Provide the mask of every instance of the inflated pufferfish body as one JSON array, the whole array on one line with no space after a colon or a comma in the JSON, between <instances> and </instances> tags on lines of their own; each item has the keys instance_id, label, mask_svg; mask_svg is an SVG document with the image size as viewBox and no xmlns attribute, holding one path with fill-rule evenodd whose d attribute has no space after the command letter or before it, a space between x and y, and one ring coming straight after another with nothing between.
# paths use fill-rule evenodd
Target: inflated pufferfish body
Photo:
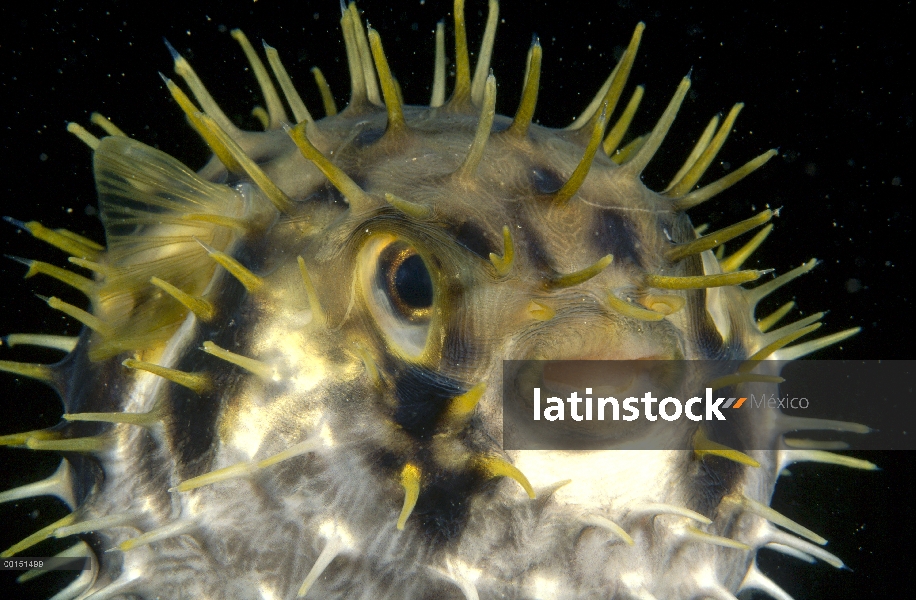
<instances>
[{"instance_id":1,"label":"inflated pufferfish body","mask_svg":"<svg viewBox=\"0 0 916 600\"><path fill-rule=\"evenodd\" d=\"M94 564L60 597L113 598L729 598L746 588L788 597L755 567L755 552L764 545L843 566L820 546L824 539L767 507L778 473L792 461L817 460L870 469L870 463L788 444L782 434L800 429L868 430L855 424L782 417L778 411L736 425L740 449L717 444L693 427L672 437L670 451L505 451L502 446L501 362L506 359L790 360L846 338L856 329L791 345L818 326L819 314L773 329L789 308L755 321L757 301L814 266L814 260L756 287L742 287L763 274L740 266L771 231L772 209L724 229L701 236L684 212L738 182L776 154L771 150L704 188L695 186L720 150L742 105L712 122L666 190L649 191L638 178L662 142L691 83L685 77L653 131L622 145L643 89L623 95L643 29L640 23L618 66L574 126L558 131L533 124L542 53L536 40L530 49L522 100L513 118L494 114L496 83L488 68L497 18L494 0L477 67L471 74L461 0L455 2L456 84L446 102L444 38L441 25L431 106L404 106L377 33L365 29L353 4L342 16L352 87L350 103L339 114L326 93L326 118L315 120L299 98L274 49L266 47L266 58L293 114L290 119L263 63L241 32L235 32L265 93L264 132L241 131L226 118L186 61L175 53L175 67L195 99L170 80L167 87L216 157L197 174L173 158L126 136L104 118L94 119L111 135L99 139L74 124L71 129L91 147L108 246L31 222L18 225L70 254L85 275L29 260L29 270L62 280L89 296L89 311L50 297L48 303L87 325L79 340L51 340L71 354L55 366L3 362L2 369L44 380L60 391L67 411L60 427L3 438L7 444L59 451L67 457L44 491L59 494L75 512L5 552L18 554L51 535L82 537L72 552L90 555ZM765 394L779 379L770 368L755 376L742 371L728 384ZM726 257L720 250L725 242L763 226L743 247ZM38 336L22 336L20 343L52 342Z\"/></svg>"}]
</instances>

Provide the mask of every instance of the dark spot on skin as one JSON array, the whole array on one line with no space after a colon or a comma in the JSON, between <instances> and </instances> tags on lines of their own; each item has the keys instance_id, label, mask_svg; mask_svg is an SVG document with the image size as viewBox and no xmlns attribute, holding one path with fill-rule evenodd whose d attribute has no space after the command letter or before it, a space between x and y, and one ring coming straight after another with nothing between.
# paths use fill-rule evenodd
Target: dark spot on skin
<instances>
[{"instance_id":1,"label":"dark spot on skin","mask_svg":"<svg viewBox=\"0 0 916 600\"><path fill-rule=\"evenodd\" d=\"M211 390L200 395L186 388L176 385L169 386L169 416L168 439L174 453L178 455L177 465L185 478L193 477L211 469L210 461L217 436L217 423L225 406L218 399L224 394L231 398L236 387L243 384L246 377L245 370L199 351L192 351L185 354L175 366L179 371L208 373L212 379ZM225 277L220 294L212 297L218 314L222 316L218 323L201 323L196 343L190 344L188 348L199 348L205 340L211 340L219 346L247 355L247 350L258 336L256 324L259 316L246 301L247 292L239 281L231 277ZM258 255L257 248L242 246L238 255L243 264L254 265L256 273L264 261L253 259ZM188 435L188 431L194 431L194 435Z\"/></svg>"},{"instance_id":2,"label":"dark spot on skin","mask_svg":"<svg viewBox=\"0 0 916 600\"><path fill-rule=\"evenodd\" d=\"M435 433L438 419L450 400L464 392L457 382L438 373L414 366L408 366L395 377L395 393L398 403L393 419L409 434L419 439L425 439Z\"/></svg>"},{"instance_id":3,"label":"dark spot on skin","mask_svg":"<svg viewBox=\"0 0 916 600\"><path fill-rule=\"evenodd\" d=\"M450 227L451 232L457 242L478 256L485 260L489 260L489 253L494 252L501 255L502 250L497 248L488 239L484 230L477 225L469 221L466 221L456 226Z\"/></svg>"},{"instance_id":4,"label":"dark spot on skin","mask_svg":"<svg viewBox=\"0 0 916 600\"><path fill-rule=\"evenodd\" d=\"M643 267L642 261L641 242L637 235L635 225L626 217L613 209L609 209L598 212L596 225L598 234L595 239L596 244L602 254L613 254L615 263L620 264L624 262Z\"/></svg>"},{"instance_id":5,"label":"dark spot on skin","mask_svg":"<svg viewBox=\"0 0 916 600\"><path fill-rule=\"evenodd\" d=\"M400 472L405 463L404 458L399 453L382 448L367 449L367 455L371 464L376 465L380 468L390 472L394 475Z\"/></svg>"},{"instance_id":6,"label":"dark spot on skin","mask_svg":"<svg viewBox=\"0 0 916 600\"><path fill-rule=\"evenodd\" d=\"M104 480L104 472L100 464L93 458L74 453L67 456L73 468L74 478L74 496L78 505L81 505Z\"/></svg>"},{"instance_id":7,"label":"dark spot on skin","mask_svg":"<svg viewBox=\"0 0 916 600\"><path fill-rule=\"evenodd\" d=\"M109 395L98 396L92 384L98 380L117 382L115 392L119 392L121 384L119 378L123 373L124 367L119 363L91 362L85 352L72 352L58 366L59 371L69 375L61 381L59 393L63 399L64 408L66 413L89 412L109 412L121 410L116 401L121 396L117 393ZM82 346L86 346L88 337L84 334L78 343ZM81 422L71 423L72 427Z\"/></svg>"},{"instance_id":8,"label":"dark spot on skin","mask_svg":"<svg viewBox=\"0 0 916 600\"><path fill-rule=\"evenodd\" d=\"M458 539L468 521L468 500L484 489L490 480L472 469L460 470L445 470L437 463L433 454L424 446L418 446L408 460L402 455L383 448L370 450L368 454L372 463L391 473L390 477L396 479L406 463L410 462L417 466L424 476L419 497L406 525L407 529L419 529L425 536L428 543L439 545Z\"/></svg>"},{"instance_id":9,"label":"dark spot on skin","mask_svg":"<svg viewBox=\"0 0 916 600\"><path fill-rule=\"evenodd\" d=\"M697 312L702 314L697 320L695 330L697 345L706 352L705 356L714 356L719 354L728 356L728 349L723 347L724 341L715 324L705 308L706 291L701 289L701 293L696 295L697 299Z\"/></svg>"},{"instance_id":10,"label":"dark spot on skin","mask_svg":"<svg viewBox=\"0 0 916 600\"><path fill-rule=\"evenodd\" d=\"M308 203L317 203L333 205L347 206L348 204L342 194L334 187L329 182L304 198L303 202Z\"/></svg>"},{"instance_id":11,"label":"dark spot on skin","mask_svg":"<svg viewBox=\"0 0 916 600\"><path fill-rule=\"evenodd\" d=\"M695 342L702 356L712 359L732 359L743 352L737 339L733 339L728 347L706 307L708 290L700 289L686 295L687 304L684 309L689 316L687 320L688 326L687 336ZM686 266L686 276L695 276L704 274L702 259L696 254L685 259L681 264ZM732 327L739 327L739 323L733 322Z\"/></svg>"},{"instance_id":12,"label":"dark spot on skin","mask_svg":"<svg viewBox=\"0 0 916 600\"><path fill-rule=\"evenodd\" d=\"M745 467L727 459L716 456L706 456L699 463L699 468L696 476L691 483L691 500L687 503L692 509L703 514L715 515L723 497L733 491L737 484L742 471Z\"/></svg>"},{"instance_id":13,"label":"dark spot on skin","mask_svg":"<svg viewBox=\"0 0 916 600\"><path fill-rule=\"evenodd\" d=\"M533 167L530 172L530 176L531 184L538 193L543 194L552 194L559 190L566 181L556 172L548 167Z\"/></svg>"},{"instance_id":14,"label":"dark spot on skin","mask_svg":"<svg viewBox=\"0 0 916 600\"><path fill-rule=\"evenodd\" d=\"M362 131L356 136L354 141L356 146L363 147L371 145L381 138L385 132L384 128L378 127L373 127Z\"/></svg>"},{"instance_id":15,"label":"dark spot on skin","mask_svg":"<svg viewBox=\"0 0 916 600\"><path fill-rule=\"evenodd\" d=\"M492 133L496 133L501 132L506 130L512 125L513 119L501 116L502 115L497 114L494 119L494 121L491 130Z\"/></svg>"},{"instance_id":16,"label":"dark spot on skin","mask_svg":"<svg viewBox=\"0 0 916 600\"><path fill-rule=\"evenodd\" d=\"M179 385L169 385L163 401L169 415L166 430L166 444L171 448L166 452L174 457L177 469L183 479L190 478L208 470L218 420L223 406L213 392L200 395ZM123 410L115 403L128 395L131 380L123 374L129 370L118 360L92 363L85 352L71 353L66 360L68 377L63 382L66 411L71 413L88 412L119 412ZM165 476L167 471L154 462L161 457L162 450L151 436L141 436L135 443L139 464L137 473L153 475L159 473ZM181 359L174 367L185 372L218 371L221 362L198 352L192 352ZM70 437L87 437L106 433L111 430L110 425L90 422L75 422L66 426ZM233 279L224 287L229 288L229 295L241 296L244 289ZM104 382L105 394L98 394L98 382ZM219 339L211 332L205 332L205 339ZM80 485L86 485L89 480L80 480ZM143 461L149 461L150 467L143 466ZM85 490L79 488L77 493L84 494ZM77 473L87 473L82 468ZM218 384L214 389L223 389ZM205 368L202 361L208 361ZM93 471L93 477L99 474Z\"/></svg>"},{"instance_id":17,"label":"dark spot on skin","mask_svg":"<svg viewBox=\"0 0 916 600\"><path fill-rule=\"evenodd\" d=\"M447 542L458 537L467 522L468 501L475 489L480 487L482 481L479 475L470 471L444 471L432 468L428 472L432 474L432 478L422 490L414 510L411 516L432 542Z\"/></svg>"},{"instance_id":18,"label":"dark spot on skin","mask_svg":"<svg viewBox=\"0 0 916 600\"><path fill-rule=\"evenodd\" d=\"M220 415L221 404L208 394L202 396L179 386L171 386L170 412L171 418L168 436L174 452L177 456L177 464L179 471L183 471L189 476L195 476L208 470L208 457L215 439L216 421ZM188 431L193 431L195 435L187 435Z\"/></svg>"},{"instance_id":19,"label":"dark spot on skin","mask_svg":"<svg viewBox=\"0 0 916 600\"><path fill-rule=\"evenodd\" d=\"M536 228L530 224L526 223L523 226L525 242L522 246L530 261L538 271L545 273L554 273L555 271L552 267L544 250L545 246ZM518 241L515 246L518 247Z\"/></svg>"}]
</instances>

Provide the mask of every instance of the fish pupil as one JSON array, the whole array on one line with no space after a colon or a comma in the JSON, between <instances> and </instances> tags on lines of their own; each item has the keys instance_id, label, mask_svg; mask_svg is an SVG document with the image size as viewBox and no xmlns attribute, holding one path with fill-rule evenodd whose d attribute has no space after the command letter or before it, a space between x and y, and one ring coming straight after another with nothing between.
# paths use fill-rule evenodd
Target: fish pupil
<instances>
[{"instance_id":1,"label":"fish pupil","mask_svg":"<svg viewBox=\"0 0 916 600\"><path fill-rule=\"evenodd\" d=\"M431 308L433 297L433 288L429 273L421 257L415 253L401 260L394 271L393 284L393 290L399 303L413 310Z\"/></svg>"}]
</instances>

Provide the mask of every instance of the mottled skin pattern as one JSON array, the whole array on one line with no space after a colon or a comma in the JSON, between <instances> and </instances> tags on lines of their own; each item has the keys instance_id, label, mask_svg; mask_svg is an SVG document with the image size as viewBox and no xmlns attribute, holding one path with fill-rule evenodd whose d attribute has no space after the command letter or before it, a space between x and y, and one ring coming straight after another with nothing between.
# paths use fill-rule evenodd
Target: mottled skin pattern
<instances>
[{"instance_id":1,"label":"mottled skin pattern","mask_svg":"<svg viewBox=\"0 0 916 600\"><path fill-rule=\"evenodd\" d=\"M93 259L104 267L91 294L93 312L108 329L84 333L76 349L53 372L68 413L157 411L158 421L144 426L70 421L58 429L63 439L102 436L87 460L78 459L78 521L125 514L124 522L85 534L101 565L84 598L294 598L316 562L331 560L306 592L308 598L723 598L765 585L753 564L757 549L773 540L813 555L818 549L777 529L738 501L742 495L767 505L780 470L795 459L783 444L777 415L742 425L736 436L744 441L758 467L693 452L687 433L666 451L502 451L501 362L508 358L673 359L744 359L780 337L763 336L753 318L754 299L737 285L674 291L650 287L645 274L681 277L719 274L719 263L710 251L671 261L667 252L698 237L687 215L669 198L643 187L634 163L619 164L599 150L584 181L566 204L554 197L583 159L591 130L552 130L532 124L521 136L508 131L512 118L496 116L479 165L462 171L481 118L482 103L460 98L438 108L405 106L406 130L389 128L390 110L356 96L344 112L301 127L319 152L361 186L365 196L347 198L279 126L264 132L226 131L293 203L283 213L242 170L232 173L216 158L197 175L156 150L119 136L103 138L93 154L108 248ZM302 455L187 491L173 489L185 480L242 462L265 460L308 439L313 445ZM683 297L684 307L655 322L620 312L607 304L611 292L637 301L651 294ZM414 254L414 267L428 273L431 298L405 302L386 283L401 260ZM207 377L196 391L121 363L129 358ZM210 303L214 314L201 319L148 280L156 276ZM250 290L207 254L223 251L261 279ZM560 286L550 284L611 254L614 262L586 281ZM403 514L405 464L421 473L416 507ZM454 416L452 402L482 382L488 386L472 413ZM201 350L205 342L260 362L258 372ZM505 254L503 226L510 230L515 259L506 274L490 258ZM128 540L163 527L163 537L131 548ZM596 523L596 516L622 526L634 544ZM199 218L200 214L232 217L238 227ZM317 293L310 300L298 257ZM672 507L694 511L712 522L672 512ZM413 210L386 200L386 193L412 204ZM698 539L697 529L718 538Z\"/></svg>"}]
</instances>

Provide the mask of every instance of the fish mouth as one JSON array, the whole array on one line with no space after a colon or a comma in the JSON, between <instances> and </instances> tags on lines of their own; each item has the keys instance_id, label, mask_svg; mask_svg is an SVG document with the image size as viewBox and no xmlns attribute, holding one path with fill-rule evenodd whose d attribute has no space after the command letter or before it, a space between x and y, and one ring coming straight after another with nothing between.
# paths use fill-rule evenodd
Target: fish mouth
<instances>
[{"instance_id":1,"label":"fish mouth","mask_svg":"<svg viewBox=\"0 0 916 600\"><path fill-rule=\"evenodd\" d=\"M587 402L596 408L602 399L615 398L622 404L626 399L642 398L648 394L655 398L689 398L696 395L697 363L686 358L680 338L670 322L643 323L621 322L598 313L583 320L581 312L574 323L560 315L527 341L527 352L518 353L524 360L503 362L503 440L511 450L582 450L688 448L690 423L677 423L604 419L598 419L597 408L591 418L581 420L572 416L569 399L579 397L584 403L574 405L584 411ZM548 407L548 398L559 398L566 407L565 420L531 422L535 408L534 388L539 388L541 412Z\"/></svg>"},{"instance_id":2,"label":"fish mouth","mask_svg":"<svg viewBox=\"0 0 916 600\"><path fill-rule=\"evenodd\" d=\"M585 320L579 315L572 316L568 321L558 314L556 321L545 324L529 339L521 358L541 360L676 360L685 357L682 336L673 324L666 320L653 323L623 323L605 317ZM578 324L574 319L583 319Z\"/></svg>"},{"instance_id":3,"label":"fish mouth","mask_svg":"<svg viewBox=\"0 0 916 600\"><path fill-rule=\"evenodd\" d=\"M597 395L628 396L638 388L637 382L651 376L655 362L673 360L668 356L658 355L633 358L601 358L587 357L545 361L541 369L542 379L545 385L552 389L560 390L581 387L586 384Z\"/></svg>"}]
</instances>

